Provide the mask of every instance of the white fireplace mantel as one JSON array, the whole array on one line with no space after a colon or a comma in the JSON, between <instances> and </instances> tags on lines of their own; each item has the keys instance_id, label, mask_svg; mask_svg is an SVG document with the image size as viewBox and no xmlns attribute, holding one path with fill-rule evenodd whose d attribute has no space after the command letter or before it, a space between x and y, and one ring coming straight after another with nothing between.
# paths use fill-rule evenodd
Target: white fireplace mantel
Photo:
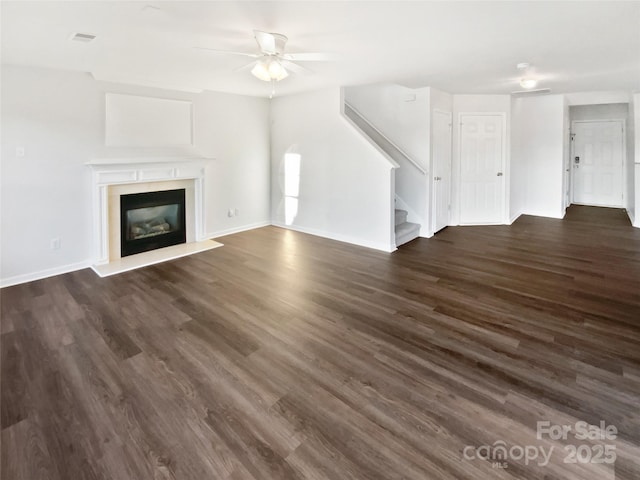
<instances>
[{"instance_id":1,"label":"white fireplace mantel","mask_svg":"<svg viewBox=\"0 0 640 480\"><path fill-rule=\"evenodd\" d=\"M115 157L111 158L96 158L85 163L92 169L92 181L94 220L94 245L95 265L103 265L109 263L109 216L108 191L110 186L118 185L179 180L193 180L195 189L194 221L196 242L205 240L205 209L204 192L205 172L207 163L215 159L199 157L195 158L183 157Z\"/></svg>"}]
</instances>

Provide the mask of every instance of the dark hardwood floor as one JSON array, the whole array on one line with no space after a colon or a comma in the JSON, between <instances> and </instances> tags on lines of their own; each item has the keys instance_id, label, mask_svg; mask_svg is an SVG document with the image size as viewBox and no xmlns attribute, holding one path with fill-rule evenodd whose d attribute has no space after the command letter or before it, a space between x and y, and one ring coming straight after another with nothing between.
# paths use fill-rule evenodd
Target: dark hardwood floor
<instances>
[{"instance_id":1,"label":"dark hardwood floor","mask_svg":"<svg viewBox=\"0 0 640 480\"><path fill-rule=\"evenodd\" d=\"M564 220L522 217L512 226L449 227L431 239L417 239L391 255L272 227L224 237L224 248L103 279L85 270L1 290L1 463L3 480L156 479L456 479L640 479L640 230L631 228L623 211L573 206ZM575 439L577 421L616 426L616 439ZM567 439L536 438L537 421L573 427ZM598 463L606 444L615 446L616 463ZM507 445L507 457L497 469L499 445ZM594 463L564 463L573 457ZM546 466L541 455L553 449ZM526 447L528 459L518 457Z\"/></svg>"}]
</instances>

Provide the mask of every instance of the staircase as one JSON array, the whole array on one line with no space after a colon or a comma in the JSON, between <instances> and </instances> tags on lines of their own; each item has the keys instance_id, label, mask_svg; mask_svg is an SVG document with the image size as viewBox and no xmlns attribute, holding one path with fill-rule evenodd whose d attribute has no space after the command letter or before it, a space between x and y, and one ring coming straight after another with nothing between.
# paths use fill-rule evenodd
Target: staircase
<instances>
[{"instance_id":1,"label":"staircase","mask_svg":"<svg viewBox=\"0 0 640 480\"><path fill-rule=\"evenodd\" d=\"M395 238L396 248L418 237L420 229L420 225L418 224L407 222L407 217L408 211L397 209L395 211Z\"/></svg>"},{"instance_id":2,"label":"staircase","mask_svg":"<svg viewBox=\"0 0 640 480\"><path fill-rule=\"evenodd\" d=\"M401 198L402 192L398 190L398 185L411 185L424 184L424 177L428 172L417 162L384 134L351 105L344 101L344 114L358 130L381 150L393 163L398 170L396 177L396 197ZM397 247L418 237L421 228L419 224L407 222L408 211L400 209L395 209L395 243ZM398 176L402 176L403 181L398 182ZM412 218L417 216L414 213Z\"/></svg>"}]
</instances>

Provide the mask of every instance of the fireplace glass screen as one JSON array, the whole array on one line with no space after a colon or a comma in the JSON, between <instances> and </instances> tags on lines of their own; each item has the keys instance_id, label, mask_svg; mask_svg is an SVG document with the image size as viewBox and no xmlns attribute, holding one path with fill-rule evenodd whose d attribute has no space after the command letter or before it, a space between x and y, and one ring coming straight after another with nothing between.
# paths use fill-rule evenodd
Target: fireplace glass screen
<instances>
[{"instance_id":1,"label":"fireplace glass screen","mask_svg":"<svg viewBox=\"0 0 640 480\"><path fill-rule=\"evenodd\" d=\"M127 222L128 226L127 237L128 240L133 240L152 237L159 235L164 235L178 230L178 220L179 204L171 204L162 206L138 208L127 211Z\"/></svg>"},{"instance_id":2,"label":"fireplace glass screen","mask_svg":"<svg viewBox=\"0 0 640 480\"><path fill-rule=\"evenodd\" d=\"M121 256L124 256L186 242L185 214L185 189L173 190L125 195L120 196L121 204Z\"/></svg>"}]
</instances>

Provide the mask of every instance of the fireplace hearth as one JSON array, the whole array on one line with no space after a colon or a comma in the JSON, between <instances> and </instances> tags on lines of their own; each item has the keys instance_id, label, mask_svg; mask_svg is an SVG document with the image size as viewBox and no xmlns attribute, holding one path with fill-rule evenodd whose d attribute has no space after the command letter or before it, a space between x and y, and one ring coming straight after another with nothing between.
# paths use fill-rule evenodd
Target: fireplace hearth
<instances>
[{"instance_id":1,"label":"fireplace hearth","mask_svg":"<svg viewBox=\"0 0 640 480\"><path fill-rule=\"evenodd\" d=\"M121 256L123 257L182 243L186 243L185 200L185 189L171 190L120 195L121 242Z\"/></svg>"}]
</instances>

